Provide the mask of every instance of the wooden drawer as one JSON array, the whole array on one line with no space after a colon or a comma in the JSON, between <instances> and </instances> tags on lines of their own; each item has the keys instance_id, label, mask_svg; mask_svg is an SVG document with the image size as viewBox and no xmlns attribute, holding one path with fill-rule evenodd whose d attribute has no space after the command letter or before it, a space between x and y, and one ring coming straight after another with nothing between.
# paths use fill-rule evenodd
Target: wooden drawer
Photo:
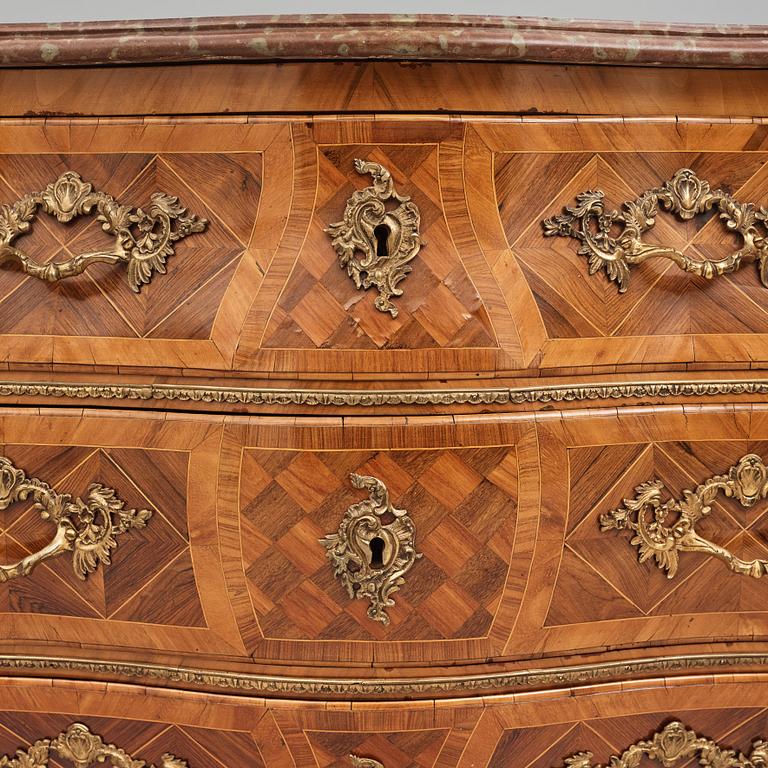
<instances>
[{"instance_id":1,"label":"wooden drawer","mask_svg":"<svg viewBox=\"0 0 768 768\"><path fill-rule=\"evenodd\" d=\"M239 765L343 768L356 765L355 757L370 761L367 765L403 768L410 765L455 767L520 765L526 768L548 768L587 751L594 760L583 765L602 765L634 745L654 740L673 765L681 754L693 757L697 750L680 737L686 732L699 739L698 748L736 749L750 756L768 730L768 685L763 674L740 678L715 676L697 681L654 680L628 691L615 684L553 691L513 698L506 696L433 702L427 707L415 702L372 703L358 702L344 708L298 701L274 702L263 699L176 692L123 685L104 687L92 683L8 681L0 689L0 755L29 750L31 743L51 739L50 753L54 759L69 740L56 737L75 728L96 738L95 745L82 738L76 742L87 758L101 753L106 743L158 768L164 768L163 755L169 753L184 762L171 764L183 768L228 768Z\"/></svg>"},{"instance_id":2,"label":"wooden drawer","mask_svg":"<svg viewBox=\"0 0 768 768\"><path fill-rule=\"evenodd\" d=\"M17 750L35 761L23 764L45 767L49 765L132 765L156 768L226 768L239 765L259 766L288 765L290 758L273 721L259 724L264 714L255 703L243 706L237 699L227 700L222 697L195 697L178 691L170 697L161 691L129 686L106 686L95 684L42 684L22 680L5 682L0 688L0 756L16 757Z\"/></svg>"},{"instance_id":3,"label":"wooden drawer","mask_svg":"<svg viewBox=\"0 0 768 768\"><path fill-rule=\"evenodd\" d=\"M713 476L726 475L746 454L766 458L766 415L761 407L650 408L540 415L536 420L511 417L346 421L342 428L332 420L296 421L289 434L280 421L255 421L222 464L240 472L239 505L244 578L229 583L232 590L251 594L248 611L239 613L240 626L254 638L249 649L255 656L352 662L448 664L465 660L567 657L599 651L674 649L695 644L765 639L768 629L761 607L763 581L728 569L735 560L684 549L685 540L667 557L680 559L677 574L658 566L654 559L639 564L630 531L601 530L601 518L634 497L636 486L659 478L668 487L659 491L659 502L680 498ZM352 473L377 477L389 490L393 507L409 511L422 557L411 565L385 625L366 616L367 599L350 600L340 581L335 582L316 540L336 531L349 505L367 496L346 479ZM750 505L716 492L711 511L693 524L696 533L740 559L766 561L764 486ZM759 462L738 475L738 483L760 485ZM671 510L664 523L673 527L679 515ZM224 500L223 510L235 507L235 499ZM710 591L718 583L717 601Z\"/></svg>"},{"instance_id":4,"label":"wooden drawer","mask_svg":"<svg viewBox=\"0 0 768 768\"><path fill-rule=\"evenodd\" d=\"M220 428L205 419L168 419L161 414L136 415L66 411L6 411L2 415L2 455L11 463L3 466L3 565L44 553L58 531L53 521L61 504L66 509L64 532L78 532L70 547L36 563L28 573L11 573L0 585L4 617L3 647L8 652L44 650L47 655L90 653L149 660L156 654L234 653L241 643L229 609L217 550L215 482L209 481L217 472ZM143 517L143 525L120 526L128 509ZM49 520L31 502L41 487ZM98 531L89 531L90 512ZM111 519L111 536L101 533Z\"/></svg>"},{"instance_id":5,"label":"wooden drawer","mask_svg":"<svg viewBox=\"0 0 768 768\"><path fill-rule=\"evenodd\" d=\"M492 175L502 233L494 226L475 228L484 248L510 248L498 263L506 277L507 295L525 295L527 310L517 315L527 323L531 362L542 367L656 365L697 368L765 362L765 287L751 258L736 259L734 273L704 275L694 274L704 261L726 261L746 245L728 211L765 208L768 149L759 127L750 123L666 121L658 123L599 121L475 126L477 140L494 159L486 159L485 174ZM625 256L615 262L617 242L590 247L572 235L599 231L596 217L572 219L570 237L544 236L546 219L552 220L551 233L558 230L557 216L578 207L577 197L595 191L593 214L600 205L607 216L618 210L631 224L631 211L647 206L637 222L643 231L636 235L618 218L610 226L610 238L628 237L625 247L640 264ZM754 221L758 245L751 257L761 254L766 221Z\"/></svg>"},{"instance_id":6,"label":"wooden drawer","mask_svg":"<svg viewBox=\"0 0 768 768\"><path fill-rule=\"evenodd\" d=\"M1 421L5 487L21 488L18 470L59 494L86 499L94 511L93 490L152 516L114 535L116 546L88 562L81 542L36 564L29 574L8 573L14 563L44 551L57 529L27 503L5 503L2 520L4 581L0 586L5 616L0 665L8 671L142 679L166 685L309 696L381 696L522 690L548 685L727 667L738 671L762 663L767 627L761 600L767 560L765 507L768 422L763 405L650 407L530 415L388 418L228 417L94 411L5 410ZM690 522L698 540L679 538L673 552L641 563L629 530L601 530L601 520L614 509L629 509L637 486L659 479L659 504L732 472L735 481L703 499L712 511ZM72 527L81 532L85 518L70 512ZM681 511L670 510L663 523L673 525ZM379 564L373 563L375 538L380 537ZM663 566L678 559L678 571Z\"/></svg>"},{"instance_id":7,"label":"wooden drawer","mask_svg":"<svg viewBox=\"0 0 768 768\"><path fill-rule=\"evenodd\" d=\"M114 237L100 229L93 202L87 211L77 207L85 192L72 181L54 185L63 174L75 173L98 194L109 195L117 205L150 211L155 192L174 197L186 212L170 219L171 230L177 232L183 219L194 216L203 228L167 245L171 251L155 264L143 256L134 261L147 264L147 273L140 283L126 264L91 264L84 273L51 283L25 275L12 263L0 276L1 315L0 330L8 341L4 358L6 363L43 363L48 361L116 371L118 366L180 370L184 368L227 369L214 326L217 315L229 334L243 322L237 308L260 281L260 261L275 249L287 217L292 177L290 139L286 127L209 122L204 124L148 127L117 121L111 125L75 124L44 128L42 124L2 128L4 153L0 158L0 199L8 204L49 187L53 214L62 209L60 218L39 208L30 230L12 243L38 262L65 261L73 256L115 247ZM46 136L57 136L52 147L45 149ZM65 221L72 205L80 215ZM127 228L138 238L136 223ZM153 233L163 234L158 224Z\"/></svg>"},{"instance_id":8,"label":"wooden drawer","mask_svg":"<svg viewBox=\"0 0 768 768\"><path fill-rule=\"evenodd\" d=\"M519 584L529 566L525 540L516 536L523 518L535 514L536 457L534 432L530 424L499 421L458 423L443 418L401 419L363 420L306 419L294 421L257 419L242 427L228 426L222 460L223 486L232 490L221 503L223 520L239 525L240 548L230 551L237 559L224 562L231 593L250 596L237 605L238 621L249 652L254 658L314 663L439 666L483 660L501 655L520 608ZM373 563L369 541L378 536L389 542L388 532L398 540L390 567L387 551L381 557L383 567L359 573L359 566ZM374 480L388 496L378 512L352 506L378 497L374 486L361 487L360 477ZM392 518L406 511L405 526ZM329 559L334 552L341 558L333 568ZM402 570L402 584L389 594ZM346 560L349 551L360 553L357 559ZM354 532L358 515L366 522Z\"/></svg>"},{"instance_id":9,"label":"wooden drawer","mask_svg":"<svg viewBox=\"0 0 768 768\"><path fill-rule=\"evenodd\" d=\"M156 190L178 198L188 213L207 220L206 227L171 244L174 251L135 294L125 264L93 264L85 273L50 284L9 267L0 272L0 329L6 366L80 372L223 373L291 379L417 379L601 372L763 367L768 323L759 271L746 255L738 270L709 279L683 271L666 257L627 267L624 294L597 261L594 275L575 238L546 237L542 224L587 190L602 190L609 211L667 183L694 208L659 214L641 242L674 249L685 262L726 259L742 242L711 210L726 202L755 205L756 255L766 231L758 209L765 204L767 146L761 124L673 120L651 122L451 119L393 117L386 119L311 120L220 118L78 121L5 123L1 125L0 202L11 204L71 171L124 206L147 208ZM394 191L418 208L421 246L411 261L385 260L382 271L406 269L388 303L396 316L376 307L377 285L359 289L340 262L328 228L343 219L352 194L373 189L372 168L390 171ZM114 246L89 216L63 223L41 211L30 232L13 243L41 263ZM707 188L674 174L689 167ZM357 157L369 164L356 171Z\"/></svg>"}]
</instances>

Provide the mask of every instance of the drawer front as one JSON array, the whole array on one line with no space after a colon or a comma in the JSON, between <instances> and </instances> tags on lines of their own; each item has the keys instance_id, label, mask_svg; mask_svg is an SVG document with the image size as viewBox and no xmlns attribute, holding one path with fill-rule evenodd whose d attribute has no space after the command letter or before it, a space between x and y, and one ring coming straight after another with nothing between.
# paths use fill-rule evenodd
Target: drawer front
<instances>
[{"instance_id":1,"label":"drawer front","mask_svg":"<svg viewBox=\"0 0 768 768\"><path fill-rule=\"evenodd\" d=\"M762 604L766 558L766 509L764 473L766 425L763 410L658 409L651 420L636 410L571 419L564 424L543 423L540 430L542 497L539 518L539 540L519 622L507 650L514 653L533 642L557 654L559 649L613 648L702 643L750 637L762 641L768 636L768 626ZM545 602L539 595L545 589L549 596Z\"/></svg>"},{"instance_id":2,"label":"drawer front","mask_svg":"<svg viewBox=\"0 0 768 768\"><path fill-rule=\"evenodd\" d=\"M510 372L603 370L762 365L768 324L759 267L765 253L766 145L761 125L689 122L470 121L425 119L284 121L169 119L158 120L2 124L5 151L0 157L0 202L16 206L17 232L8 244L38 264L34 275L6 252L0 280L0 328L7 365L73 365L87 369L232 371L298 377L424 378L435 373L491 377ZM547 236L545 224L588 189L601 192L604 209L624 212L610 227L611 243L581 255L583 232L599 225L598 211L549 226L570 237ZM178 199L170 215L172 232L188 228L158 256L130 255L156 191ZM136 217L120 247L94 218L101 209L107 226L118 227L118 212ZM103 251L79 276L60 275L49 265ZM625 202L644 212L635 238ZM739 210L755 213L735 221Z\"/></svg>"},{"instance_id":3,"label":"drawer front","mask_svg":"<svg viewBox=\"0 0 768 768\"><path fill-rule=\"evenodd\" d=\"M228 603L216 547L215 483L203 480L215 476L218 464L219 429L203 420L167 420L165 416L75 412L5 411L0 422L2 465L2 566L0 570L0 609L3 613L3 648L13 655L19 647L48 656L74 655L149 660L156 654L196 654L202 647L215 654L236 653L241 644Z\"/></svg>"},{"instance_id":4,"label":"drawer front","mask_svg":"<svg viewBox=\"0 0 768 768\"><path fill-rule=\"evenodd\" d=\"M244 765L260 768L291 765L290 754L280 740L279 732L271 718L260 723L265 713L257 706L240 706L238 701L215 697L194 697L179 691L170 697L161 691L128 686L110 686L110 691L94 683L66 684L53 687L17 680L4 682L0 696L0 759L16 757L20 760L9 764L43 768L61 765L95 766L104 764L161 768L227 768Z\"/></svg>"},{"instance_id":5,"label":"drawer front","mask_svg":"<svg viewBox=\"0 0 768 768\"><path fill-rule=\"evenodd\" d=\"M238 476L238 496L223 500L224 515L239 519L242 571L227 567L230 591L252 598L239 604L238 623L254 657L350 662L442 665L463 660L547 659L624 652L625 659L708 650L704 644L764 639L768 634L762 600L768 558L766 505L768 449L765 412L761 407L672 407L542 414L534 422L512 417L345 421L343 428L333 420L258 421L235 437L222 459L223 472ZM362 511L355 506L372 497L365 488L355 488L354 475L373 477L389 492L388 506L408 512L420 558L409 563L386 611L388 623L371 616L371 607L381 603L380 584L387 574L358 574L373 560L367 544L379 529L356 539L345 522ZM684 504L660 516L669 533L649 531L644 545L628 525L618 530L604 522L613 510L625 510L635 525L653 523L655 508L678 499ZM636 504L637 487L660 479L664 484L645 506ZM712 483L700 493L696 488L729 473L735 478L728 487ZM692 529L667 545L677 523ZM328 563L326 548L343 556ZM698 492L699 509L685 491ZM316 545L330 534L332 547Z\"/></svg>"},{"instance_id":6,"label":"drawer front","mask_svg":"<svg viewBox=\"0 0 768 768\"><path fill-rule=\"evenodd\" d=\"M0 156L0 203L12 206L3 216L15 218L5 243L20 254L3 253L0 280L0 333L8 342L4 360L33 364L49 360L81 366L131 366L167 369L228 369L227 350L217 342L216 323L240 330L242 312L282 234L289 212L293 174L289 127L212 121L191 125L173 121L163 126L113 121L100 126L71 122L55 128L36 125L2 127L4 151Z\"/></svg>"},{"instance_id":7,"label":"drawer front","mask_svg":"<svg viewBox=\"0 0 768 768\"><path fill-rule=\"evenodd\" d=\"M768 685L763 674L742 679L716 676L677 685L671 680L656 680L635 689L622 691L619 685L580 689L552 690L519 698L454 699L450 702L429 702L429 706L407 701L371 704L362 701L344 709L300 702L273 702L263 699L163 691L129 686L114 686L108 691L93 684L64 681L54 687L21 680L7 682L0 691L0 755L29 752L31 744L45 740L51 762L32 763L46 767L68 748L79 748L83 766L90 767L107 749L118 750L155 768L229 768L240 765L349 768L364 765L374 768L505 766L552 768L579 754L584 766L605 765L629 749L650 766L659 761L646 758L652 742L672 766L706 751L733 749L753 759L744 765L761 766L759 741L768 733Z\"/></svg>"},{"instance_id":8,"label":"drawer front","mask_svg":"<svg viewBox=\"0 0 768 768\"><path fill-rule=\"evenodd\" d=\"M528 545L520 526L535 510L534 483L521 485L536 474L535 437L530 425L502 424L455 426L443 419L412 422L375 420L341 427L336 420L309 420L291 425L280 419L241 428L230 427L222 458L223 484L238 490L222 500L222 517L238 525L241 549L228 551L238 559L224 562L231 592L251 597L238 603L238 623L254 658L365 664L409 664L442 666L456 661L485 659L501 654L520 607L519 581L528 567ZM378 538L383 548L376 567L372 539Z\"/></svg>"},{"instance_id":9,"label":"drawer front","mask_svg":"<svg viewBox=\"0 0 768 768\"><path fill-rule=\"evenodd\" d=\"M724 666L736 670L762 665L768 628L763 607L768 531L768 420L765 407L723 406L579 411L521 416L382 418L193 417L111 412L4 411L0 424L0 530L2 537L0 596L5 629L0 664L6 670L141 679L172 685L308 696L360 694L388 697L509 690Z\"/></svg>"},{"instance_id":10,"label":"drawer front","mask_svg":"<svg viewBox=\"0 0 768 768\"><path fill-rule=\"evenodd\" d=\"M538 699L535 694L528 699L505 704L492 704L480 717L458 766L486 765L496 768L510 765L540 768L565 765L592 766L614 765L619 766L669 764L698 764L696 757L717 754L719 750L733 749L755 759L746 765L760 764L760 742L767 727L760 684L752 685L741 681L730 683L716 678L712 680L687 680L689 684L675 685L673 681L658 680L634 690L619 692L618 686L579 691L547 692Z\"/></svg>"},{"instance_id":11,"label":"drawer front","mask_svg":"<svg viewBox=\"0 0 768 768\"><path fill-rule=\"evenodd\" d=\"M483 247L507 249L497 257L507 276L508 297L514 289L525 295L540 367L600 366L657 363L679 367L764 361L766 324L764 271L766 224L764 213L768 193L767 146L761 125L747 123L735 128L728 122L705 124L672 121L650 124L640 121L578 122L475 126L479 143L489 152L493 184L501 228L475 228Z\"/></svg>"}]
</instances>

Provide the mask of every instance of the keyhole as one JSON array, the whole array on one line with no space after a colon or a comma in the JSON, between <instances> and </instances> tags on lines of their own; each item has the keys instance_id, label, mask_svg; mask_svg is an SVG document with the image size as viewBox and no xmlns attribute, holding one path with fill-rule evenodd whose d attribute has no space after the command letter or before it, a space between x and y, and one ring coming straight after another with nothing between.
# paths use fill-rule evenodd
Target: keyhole
<instances>
[{"instance_id":1,"label":"keyhole","mask_svg":"<svg viewBox=\"0 0 768 768\"><path fill-rule=\"evenodd\" d=\"M390 233L390 229L387 225L382 223L375 227L373 233L376 240L376 255L385 257L389 255L388 250L388 241Z\"/></svg>"},{"instance_id":2,"label":"keyhole","mask_svg":"<svg viewBox=\"0 0 768 768\"><path fill-rule=\"evenodd\" d=\"M369 545L371 552L370 566L377 569L383 567L383 555L385 543L383 539L379 537L375 537L370 540Z\"/></svg>"}]
</instances>

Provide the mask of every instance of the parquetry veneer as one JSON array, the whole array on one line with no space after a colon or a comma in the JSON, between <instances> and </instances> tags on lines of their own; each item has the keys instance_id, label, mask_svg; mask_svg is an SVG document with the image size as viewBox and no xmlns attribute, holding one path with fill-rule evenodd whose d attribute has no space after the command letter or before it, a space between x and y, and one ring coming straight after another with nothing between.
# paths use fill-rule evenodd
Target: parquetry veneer
<instances>
[{"instance_id":1,"label":"parquetry veneer","mask_svg":"<svg viewBox=\"0 0 768 768\"><path fill-rule=\"evenodd\" d=\"M765 29L644 28L470 18L301 19L207 21L0 30L0 369L0 672L0 763L28 759L38 768L73 754L85 768L101 756L156 766L358 768L573 767L634 766L632 755L671 765L703 759L724 768L763 767L768 736L766 565L768 561L768 311L764 266L768 195L768 119L756 114L767 90Z\"/></svg>"}]
</instances>

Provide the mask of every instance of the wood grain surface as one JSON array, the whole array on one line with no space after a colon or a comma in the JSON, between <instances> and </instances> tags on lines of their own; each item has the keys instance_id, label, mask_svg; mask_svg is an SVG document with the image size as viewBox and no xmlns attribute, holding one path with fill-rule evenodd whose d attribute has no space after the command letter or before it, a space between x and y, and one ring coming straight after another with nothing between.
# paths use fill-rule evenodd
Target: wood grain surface
<instances>
[{"instance_id":1,"label":"wood grain surface","mask_svg":"<svg viewBox=\"0 0 768 768\"><path fill-rule=\"evenodd\" d=\"M608 206L619 206L686 167L745 201L764 206L768 134L761 123L577 121L332 120L247 122L227 118L190 123L174 119L146 122L28 121L2 124L4 154L0 154L0 200L11 202L70 168L127 204L142 205L157 188L179 196L188 209L211 220L207 230L179 242L166 275L158 275L138 296L129 291L119 267L97 266L83 275L51 286L7 268L0 272L0 326L4 364L10 369L98 372L120 369L168 375L220 373L340 380L408 380L599 372L765 367L768 332L765 292L753 265L711 281L683 273L667 260L651 260L634 270L631 288L623 295L601 274L588 276L586 258L565 238L544 238L541 223L586 189L605 189ZM384 164L420 208L424 245L404 283L397 319L375 310L369 293L357 289L339 265L325 228L341 216L349 195L369 183L353 170L356 156ZM93 219L82 218L66 226L45 215L20 242L38 259L59 259L98 247L107 239ZM717 219L702 215L687 223L662 215L652 237L695 258L722 257L735 243Z\"/></svg>"},{"instance_id":2,"label":"wood grain surface","mask_svg":"<svg viewBox=\"0 0 768 768\"><path fill-rule=\"evenodd\" d=\"M603 189L609 211L686 168L745 202L767 207L768 119L760 112L767 71L495 63L366 62L0 69L0 206L39 190L69 169L128 206L149 206L152 192L164 191L210 224L177 244L167 269L135 296L119 268L100 265L60 284L42 284L6 264L0 271L0 454L60 491L83 497L92 482L108 485L129 505L153 512L147 528L122 535L111 562L79 582L67 557L51 558L29 575L0 583L0 755L79 721L150 763L171 751L195 766L348 766L350 753L377 760L386 767L555 766L575 752L590 750L602 762L676 718L705 736L742 750L768 733L765 585L701 553L685 553L675 579L638 557L626 534L600 531L599 518L656 477L675 498L753 452L768 461L768 296L753 265L707 282L656 259L637 266L626 294L589 267L574 241L543 236L542 223L586 189ZM391 318L341 269L325 228L341 218L350 195L371 183L353 170L355 158L382 164L420 210L423 244ZM395 594L388 625L372 621L333 575L321 538L336 532L347 509L366 496L350 484L350 472L375 476L414 523L418 558ZM721 494L698 532L743 558L768 559L768 520L763 502L747 510ZM41 261L60 260L107 244L94 217L63 224L43 215L16 244ZM662 213L652 236L694 258L721 258L735 243L712 214L682 222ZM52 528L28 502L0 510L0 559L9 562L44 547Z\"/></svg>"},{"instance_id":3,"label":"wood grain surface","mask_svg":"<svg viewBox=\"0 0 768 768\"><path fill-rule=\"evenodd\" d=\"M287 675L345 677L365 667L382 677L455 675L457 667L488 674L533 666L592 663L696 653L760 653L768 632L761 581L730 572L721 561L701 554L686 554L673 581L651 563L640 564L626 537L600 531L599 516L632 495L638 483L659 477L674 497L728 468L747 452L768 458L768 421L765 406L649 407L498 416L292 418L53 410L5 410L2 419L2 449L19 467L63 490L82 495L90 482L105 482L133 505L150 507L155 514L145 530L123 538L112 563L78 583L65 556L50 561L26 577L0 584L5 620L0 652L161 664L182 659L188 667L259 673L282 664ZM333 575L319 538L336 531L348 506L364 497L349 483L349 472L374 475L389 487L393 504L411 514L421 557L408 573L386 627L366 617L366 601L351 600ZM768 521L761 506L747 513L735 501L721 496L699 532L741 556L768 558ZM0 518L4 560L35 550L52 534L34 510L14 504Z\"/></svg>"},{"instance_id":4,"label":"wood grain surface","mask_svg":"<svg viewBox=\"0 0 768 768\"><path fill-rule=\"evenodd\" d=\"M349 753L383 762L386 766L423 768L515 765L524 768L552 768L576 752L591 751L602 762L676 719L721 746L749 752L754 740L764 737L768 726L768 685L763 674L678 680L655 679L627 691L616 685L593 686L585 689L558 689L546 693L431 702L353 703L342 708L297 701L278 702L252 698L206 695L118 685L104 686L92 683L4 680L0 688L0 751L14 751L39 738L54 735L74 721L86 724L93 731L129 750L135 757L159 763L162 753L170 751L193 767L230 768L237 765L314 768L350 766Z\"/></svg>"},{"instance_id":5,"label":"wood grain surface","mask_svg":"<svg viewBox=\"0 0 768 768\"><path fill-rule=\"evenodd\" d=\"M0 69L0 84L4 97L0 115L10 117L205 115L253 113L259 116L281 114L423 113L492 114L497 116L562 115L649 117L684 115L700 117L750 118L766 116L760 106L768 75L765 70L705 69L684 66L661 69L651 67L465 62L363 62L222 63L167 66Z\"/></svg>"},{"instance_id":6,"label":"wood grain surface","mask_svg":"<svg viewBox=\"0 0 768 768\"><path fill-rule=\"evenodd\" d=\"M202 479L216 475L220 428L203 420L168 420L158 413L139 418L131 414L92 416L63 410L44 413L2 412L2 450L16 465L60 491L84 496L90 483L101 483L115 489L128 505L153 511L150 524L121 538L111 565L100 567L83 582L76 578L68 556L48 560L29 576L1 583L3 622L2 643L9 649L48 643L134 649L139 655L162 649L169 652L193 653L203 645L211 651L227 654L242 648L225 595L223 578L215 548L216 518L209 511L215 507L216 485ZM4 511L1 524L4 562L11 562L44 546L52 537L52 528L30 504L14 504Z\"/></svg>"}]
</instances>

